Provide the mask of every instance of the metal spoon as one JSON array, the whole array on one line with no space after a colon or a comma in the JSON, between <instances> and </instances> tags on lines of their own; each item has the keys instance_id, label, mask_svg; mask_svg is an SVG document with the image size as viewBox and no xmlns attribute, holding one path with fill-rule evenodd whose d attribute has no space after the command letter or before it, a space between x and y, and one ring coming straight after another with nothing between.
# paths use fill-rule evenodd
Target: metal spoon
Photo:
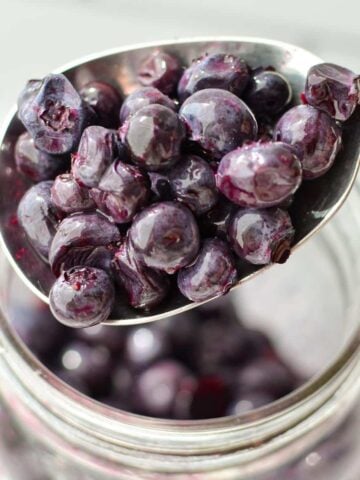
<instances>
[{"instance_id":1,"label":"metal spoon","mask_svg":"<svg viewBox=\"0 0 360 480\"><path fill-rule=\"evenodd\" d=\"M287 77L293 87L295 103L303 89L307 72L313 64L320 63L321 59L309 52L298 47L280 42L254 38L204 38L140 45L112 50L80 59L56 70L65 73L77 88L94 79L111 81L120 86L124 93L128 94L137 87L136 74L139 65L144 58L157 47L181 57L185 65L204 53L225 52L235 54L243 58L252 66L273 66ZM26 181L17 174L14 163L13 148L17 138L24 129L16 116L16 107L11 111L0 136L0 243L15 271L35 294L39 296L44 302L48 302L48 294L54 279L49 267L39 259L28 243L24 234L16 221L16 211L18 202L29 185ZM305 182L297 193L291 209L291 214L296 230L294 249L317 232L336 212L345 200L355 180L360 160L360 110L344 125L343 134L344 147L338 156L334 165L326 175L314 181ZM193 308L200 304L192 303L178 293L174 293L166 302L150 313L134 310L119 298L111 318L107 323L114 325L138 324L158 320ZM241 271L241 277L234 289L267 267L258 267L250 265Z\"/></svg>"}]
</instances>

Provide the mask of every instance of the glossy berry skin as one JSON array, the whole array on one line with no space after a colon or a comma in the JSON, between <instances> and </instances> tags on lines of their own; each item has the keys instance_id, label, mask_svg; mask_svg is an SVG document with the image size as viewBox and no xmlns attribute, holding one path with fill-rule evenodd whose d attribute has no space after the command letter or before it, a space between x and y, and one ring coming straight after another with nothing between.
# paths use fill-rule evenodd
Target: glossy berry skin
<instances>
[{"instance_id":1,"label":"glossy berry skin","mask_svg":"<svg viewBox=\"0 0 360 480\"><path fill-rule=\"evenodd\" d=\"M72 157L72 173L75 179L81 186L85 186L89 188L97 186L104 172L117 156L118 151L117 147L118 141L116 133L114 131L106 129L100 126L90 126L84 130L82 135L77 153Z\"/></svg>"},{"instance_id":2,"label":"glossy berry skin","mask_svg":"<svg viewBox=\"0 0 360 480\"><path fill-rule=\"evenodd\" d=\"M158 172L148 172L148 176L150 180L150 186L153 199L158 201L163 200L172 200L174 197L170 184L169 179L165 171L163 174Z\"/></svg>"},{"instance_id":3,"label":"glossy berry skin","mask_svg":"<svg viewBox=\"0 0 360 480\"><path fill-rule=\"evenodd\" d=\"M195 262L188 267L183 269L179 272L177 281L179 289L183 295L192 301L197 302L205 301L224 294L234 285L237 279L237 272L232 254L227 244L223 241L219 239L206 239Z\"/></svg>"},{"instance_id":4,"label":"glossy berry skin","mask_svg":"<svg viewBox=\"0 0 360 480\"><path fill-rule=\"evenodd\" d=\"M139 260L148 267L160 270L170 274L191 263L197 255L200 244L198 227L194 217L188 208L174 202L161 202L148 207L136 216L132 225L129 230L129 242Z\"/></svg>"},{"instance_id":5,"label":"glossy berry skin","mask_svg":"<svg viewBox=\"0 0 360 480\"><path fill-rule=\"evenodd\" d=\"M99 213L95 212L93 213L80 213L74 214L64 219L59 225L51 245L49 256L49 261L55 275L59 275L60 271L78 265L99 267L108 270L115 246L120 240L120 234L115 224L111 223L106 217Z\"/></svg>"},{"instance_id":6,"label":"glossy berry skin","mask_svg":"<svg viewBox=\"0 0 360 480\"><path fill-rule=\"evenodd\" d=\"M98 187L91 190L91 195L99 209L104 213L112 218L115 223L121 224L130 222L134 216L147 202L149 195L149 191L148 180L140 171L137 167L116 160L112 165L110 165L103 175L99 183Z\"/></svg>"},{"instance_id":7,"label":"glossy berry skin","mask_svg":"<svg viewBox=\"0 0 360 480\"><path fill-rule=\"evenodd\" d=\"M63 272L55 282L50 292L49 299L51 311L57 320L67 326L77 328L82 328L87 327L101 323L107 319L113 307L115 294L113 285L109 277L105 271L91 267L74 267Z\"/></svg>"},{"instance_id":8,"label":"glossy berry skin","mask_svg":"<svg viewBox=\"0 0 360 480\"><path fill-rule=\"evenodd\" d=\"M179 159L181 145L185 137L185 129L177 114L165 106L154 104L143 108L135 113L124 125L121 134L134 162L138 165L150 171L158 171L165 170L174 165Z\"/></svg>"},{"instance_id":9,"label":"glossy berry skin","mask_svg":"<svg viewBox=\"0 0 360 480\"><path fill-rule=\"evenodd\" d=\"M52 181L44 181L35 185L28 190L22 198L18 207L18 219L26 234L28 239L38 254L47 259L52 241L59 223L61 219L62 215L51 200L51 193Z\"/></svg>"},{"instance_id":10,"label":"glossy berry skin","mask_svg":"<svg viewBox=\"0 0 360 480\"><path fill-rule=\"evenodd\" d=\"M167 95L171 94L176 90L176 86L182 73L182 67L180 61L174 56L161 51L154 51L141 65L138 74L138 79L141 84L146 87L154 87Z\"/></svg>"},{"instance_id":11,"label":"glossy berry skin","mask_svg":"<svg viewBox=\"0 0 360 480\"><path fill-rule=\"evenodd\" d=\"M79 185L75 180L71 173L65 173L56 177L51 189L51 198L55 206L67 214L83 211L95 208L95 204L90 195L88 189Z\"/></svg>"},{"instance_id":12,"label":"glossy berry skin","mask_svg":"<svg viewBox=\"0 0 360 480\"><path fill-rule=\"evenodd\" d=\"M239 257L255 265L263 265L271 263L284 263L290 255L290 248L294 235L294 231L289 214L285 211L278 208L272 209L255 210L251 209L240 209L233 217L230 223L228 231L228 237L233 249Z\"/></svg>"},{"instance_id":13,"label":"glossy berry skin","mask_svg":"<svg viewBox=\"0 0 360 480\"><path fill-rule=\"evenodd\" d=\"M118 116L121 105L121 97L118 91L111 85L105 82L93 81L81 88L80 94L84 101L95 111L97 118L97 124L107 128L115 128L118 126L119 120Z\"/></svg>"},{"instance_id":14,"label":"glossy berry skin","mask_svg":"<svg viewBox=\"0 0 360 480\"><path fill-rule=\"evenodd\" d=\"M52 180L57 175L66 169L67 163L66 158L54 156L39 150L34 146L34 141L28 132L26 132L20 135L15 145L15 149L14 154L17 170L35 182L38 182L46 180Z\"/></svg>"},{"instance_id":15,"label":"glossy berry skin","mask_svg":"<svg viewBox=\"0 0 360 480\"><path fill-rule=\"evenodd\" d=\"M211 209L202 215L198 218L198 222L201 236L206 238L208 237L212 238L214 237L218 237L226 240L227 236L227 229L229 221L234 212L236 211L237 207L232 203L223 197L220 198L216 205Z\"/></svg>"},{"instance_id":16,"label":"glossy berry skin","mask_svg":"<svg viewBox=\"0 0 360 480\"><path fill-rule=\"evenodd\" d=\"M208 162L197 156L193 155L181 156L181 158L175 167L170 170L168 175L171 187L175 197L180 202L188 206L197 216L211 209L216 204L218 197L215 181L215 176L213 171Z\"/></svg>"},{"instance_id":17,"label":"glossy berry skin","mask_svg":"<svg viewBox=\"0 0 360 480\"><path fill-rule=\"evenodd\" d=\"M132 329L128 334L126 338L125 351L125 357L127 364L132 371L137 371L148 367L153 363L165 358L166 356L171 354L171 345L170 345L168 332L163 328L153 325L149 326L144 325Z\"/></svg>"},{"instance_id":18,"label":"glossy berry skin","mask_svg":"<svg viewBox=\"0 0 360 480\"><path fill-rule=\"evenodd\" d=\"M326 173L333 164L337 154L341 147L341 130L337 125L333 119L323 112L309 105L300 105L289 110L281 117L274 130L274 139L287 143L293 147L302 164L304 179L311 179L316 178Z\"/></svg>"},{"instance_id":19,"label":"glossy berry skin","mask_svg":"<svg viewBox=\"0 0 360 480\"><path fill-rule=\"evenodd\" d=\"M214 88L227 90L240 97L249 80L249 68L243 60L230 54L217 53L205 56L194 61L184 72L178 84L178 96L181 102L199 90Z\"/></svg>"},{"instance_id":20,"label":"glossy berry skin","mask_svg":"<svg viewBox=\"0 0 360 480\"><path fill-rule=\"evenodd\" d=\"M175 102L165 95L159 90L153 87L146 87L135 90L134 92L127 96L122 105L120 112L120 121L122 125L129 117L133 115L139 110L146 106L154 104L162 105L174 111L174 113L177 109Z\"/></svg>"},{"instance_id":21,"label":"glossy berry skin","mask_svg":"<svg viewBox=\"0 0 360 480\"><path fill-rule=\"evenodd\" d=\"M169 289L169 283L165 275L155 270L146 267L139 262L134 254L131 246L129 246L128 242L124 242L119 248L116 253L113 261L114 279L127 294L129 304L135 308L147 310L157 305L163 301L167 294Z\"/></svg>"},{"instance_id":22,"label":"glossy berry skin","mask_svg":"<svg viewBox=\"0 0 360 480\"><path fill-rule=\"evenodd\" d=\"M307 74L305 89L305 97L307 102L311 105L325 112L333 118L340 121L345 121L350 118L360 100L360 76L349 70L340 66L329 63L324 63L312 66Z\"/></svg>"},{"instance_id":23,"label":"glossy berry skin","mask_svg":"<svg viewBox=\"0 0 360 480\"><path fill-rule=\"evenodd\" d=\"M30 95L21 95L19 101L19 117L32 137L34 138L35 146L40 150L52 154L62 154L70 152L76 148L83 130L89 121L89 112L80 96L66 77L62 74L50 74L43 79L41 83L35 84L38 88L35 93L36 87Z\"/></svg>"},{"instance_id":24,"label":"glossy berry skin","mask_svg":"<svg viewBox=\"0 0 360 480\"><path fill-rule=\"evenodd\" d=\"M278 142L272 143L255 143L235 150L224 156L220 163L216 176L216 183L219 190L232 202L243 207L271 207L279 204L298 189L302 180L302 170L300 161L293 151L286 143Z\"/></svg>"},{"instance_id":25,"label":"glossy berry skin","mask_svg":"<svg viewBox=\"0 0 360 480\"><path fill-rule=\"evenodd\" d=\"M245 103L233 94L224 90L211 88L199 91L194 94L185 101L181 107L179 113L180 117L187 127L189 139L205 154L215 159L219 159L229 152L242 145L245 140L254 140L257 133L257 123L254 116Z\"/></svg>"}]
</instances>

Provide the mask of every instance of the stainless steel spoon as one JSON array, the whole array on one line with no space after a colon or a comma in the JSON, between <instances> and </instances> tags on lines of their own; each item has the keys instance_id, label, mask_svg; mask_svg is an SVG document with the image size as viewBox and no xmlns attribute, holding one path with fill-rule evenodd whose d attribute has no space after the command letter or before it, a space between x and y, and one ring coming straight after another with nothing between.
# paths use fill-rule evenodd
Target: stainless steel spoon
<instances>
[{"instance_id":1,"label":"stainless steel spoon","mask_svg":"<svg viewBox=\"0 0 360 480\"><path fill-rule=\"evenodd\" d=\"M262 39L238 37L232 38L211 38L187 39L178 41L139 45L111 50L80 59L57 70L66 74L76 87L80 87L91 80L109 80L120 86L124 94L128 94L137 87L136 74L139 64L150 52L159 47L180 57L185 65L204 53L225 52L235 54L245 59L251 66L272 65L290 80L294 93L294 102L297 103L304 86L307 71L313 64L320 63L321 59L309 52L298 47L280 42ZM39 259L28 243L24 234L16 222L16 211L18 202L29 185L26 181L17 174L14 163L13 148L17 138L24 129L16 116L16 107L11 111L0 135L0 243L15 271L35 294L39 296L44 302L48 302L48 294L54 279L49 267ZM297 232L293 250L317 232L336 212L345 200L355 180L360 160L360 109L344 126L343 135L344 146L331 170L324 176L317 180L305 182L297 193L291 209L291 215ZM107 322L112 325L124 325L145 323L161 319L195 307L200 304L191 303L177 292L150 314L132 309L122 300L120 295L111 318ZM260 268L250 265L243 269L237 287L267 267Z\"/></svg>"}]
</instances>

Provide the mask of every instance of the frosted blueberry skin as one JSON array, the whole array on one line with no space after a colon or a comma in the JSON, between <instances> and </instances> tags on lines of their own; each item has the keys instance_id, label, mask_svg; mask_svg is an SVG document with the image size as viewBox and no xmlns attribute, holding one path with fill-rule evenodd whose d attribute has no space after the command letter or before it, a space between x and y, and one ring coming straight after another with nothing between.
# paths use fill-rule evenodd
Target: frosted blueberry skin
<instances>
[{"instance_id":1,"label":"frosted blueberry skin","mask_svg":"<svg viewBox=\"0 0 360 480\"><path fill-rule=\"evenodd\" d=\"M350 118L360 100L360 76L349 70L340 66L329 63L323 63L311 67L307 76L305 88L305 97L307 102L311 105L325 112L333 118L340 121L345 121Z\"/></svg>"},{"instance_id":2,"label":"frosted blueberry skin","mask_svg":"<svg viewBox=\"0 0 360 480\"><path fill-rule=\"evenodd\" d=\"M77 182L81 185L89 188L97 186L103 174L108 167L114 160L118 153L118 141L116 132L104 128L100 126L90 126L84 130L82 135L77 153L72 157L72 173Z\"/></svg>"},{"instance_id":3,"label":"frosted blueberry skin","mask_svg":"<svg viewBox=\"0 0 360 480\"><path fill-rule=\"evenodd\" d=\"M17 211L19 222L26 234L29 241L37 253L45 259L48 258L50 247L57 228L62 216L61 212L57 209L51 198L51 193L52 181L43 181L30 188L24 195L20 201Z\"/></svg>"},{"instance_id":4,"label":"frosted blueberry skin","mask_svg":"<svg viewBox=\"0 0 360 480\"><path fill-rule=\"evenodd\" d=\"M176 86L183 70L179 59L172 55L161 51L155 51L147 58L144 61L141 65L138 74L138 79L141 84L146 87L154 87L167 95L171 94L176 90Z\"/></svg>"},{"instance_id":5,"label":"frosted blueberry skin","mask_svg":"<svg viewBox=\"0 0 360 480\"><path fill-rule=\"evenodd\" d=\"M168 175L171 187L175 197L180 202L188 206L197 216L211 209L216 204L218 197L215 181L215 176L213 171L208 162L197 156L193 155L181 156L181 158L175 167L170 170Z\"/></svg>"},{"instance_id":6,"label":"frosted blueberry skin","mask_svg":"<svg viewBox=\"0 0 360 480\"><path fill-rule=\"evenodd\" d=\"M164 174L157 172L148 172L148 176L150 180L150 185L152 196L155 201L162 201L173 200L174 196L170 184L169 179L165 172Z\"/></svg>"},{"instance_id":7,"label":"frosted blueberry skin","mask_svg":"<svg viewBox=\"0 0 360 480\"><path fill-rule=\"evenodd\" d=\"M239 206L263 208L277 205L282 202L299 188L302 180L302 170L300 161L291 147L285 143L280 142L268 143L256 143L239 148L224 156L220 163L216 176L216 183L219 190L231 201Z\"/></svg>"},{"instance_id":8,"label":"frosted blueberry skin","mask_svg":"<svg viewBox=\"0 0 360 480\"><path fill-rule=\"evenodd\" d=\"M119 92L111 85L105 82L93 81L81 88L80 94L84 101L95 111L97 118L97 124L107 128L115 128L118 126L119 120L118 116L122 101Z\"/></svg>"},{"instance_id":9,"label":"frosted blueberry skin","mask_svg":"<svg viewBox=\"0 0 360 480\"><path fill-rule=\"evenodd\" d=\"M131 221L137 211L139 211L147 202L149 195L149 187L147 178L142 174L138 168L120 161L115 161L105 172L101 179L97 188L93 188L90 193L100 211L111 217L115 223L123 224Z\"/></svg>"},{"instance_id":10,"label":"frosted blueberry skin","mask_svg":"<svg viewBox=\"0 0 360 480\"><path fill-rule=\"evenodd\" d=\"M285 211L279 208L271 209L240 209L233 217L230 222L228 230L228 237L232 247L236 254L241 258L255 265L265 265L271 263L284 263L288 258L290 254L290 248L295 232L289 214Z\"/></svg>"},{"instance_id":11,"label":"frosted blueberry skin","mask_svg":"<svg viewBox=\"0 0 360 480\"><path fill-rule=\"evenodd\" d=\"M144 87L137 90L127 96L122 105L120 112L120 123L123 124L129 117L133 115L139 110L144 107L149 105L154 104L162 105L176 112L177 108L175 102L165 95L159 90L153 87Z\"/></svg>"},{"instance_id":12,"label":"frosted blueberry skin","mask_svg":"<svg viewBox=\"0 0 360 480\"><path fill-rule=\"evenodd\" d=\"M121 134L132 158L133 162L147 170L152 171L160 171L165 170L174 165L179 159L181 146L185 136L185 129L177 114L165 106L154 104L143 108L135 113L123 126Z\"/></svg>"},{"instance_id":13,"label":"frosted blueberry skin","mask_svg":"<svg viewBox=\"0 0 360 480\"><path fill-rule=\"evenodd\" d=\"M77 328L82 328L101 323L107 319L114 305L114 288L110 279L106 272L102 270L90 267L73 267L72 269L64 271L55 282L50 292L49 298L51 311L58 321L70 327Z\"/></svg>"},{"instance_id":14,"label":"frosted blueberry skin","mask_svg":"<svg viewBox=\"0 0 360 480\"><path fill-rule=\"evenodd\" d=\"M85 127L90 122L89 112L80 96L66 77L62 74L50 74L43 79L40 83L32 83L29 93L29 87L26 87L26 93L21 94L19 100L19 117L30 134L34 138L35 146L40 150L52 154L63 154L73 151L77 146L82 132Z\"/></svg>"},{"instance_id":15,"label":"frosted blueberry skin","mask_svg":"<svg viewBox=\"0 0 360 480\"><path fill-rule=\"evenodd\" d=\"M274 130L274 140L279 140L292 146L302 164L304 179L311 179L316 178L326 173L331 167L342 145L341 134L341 129L337 126L336 122L323 112L309 105L300 105L288 110L279 120Z\"/></svg>"},{"instance_id":16,"label":"frosted blueberry skin","mask_svg":"<svg viewBox=\"0 0 360 480\"><path fill-rule=\"evenodd\" d=\"M51 189L51 198L55 206L67 214L83 211L95 208L95 203L90 196L88 189L79 185L75 180L71 173L65 173L56 177Z\"/></svg>"},{"instance_id":17,"label":"frosted blueberry skin","mask_svg":"<svg viewBox=\"0 0 360 480\"><path fill-rule=\"evenodd\" d=\"M196 92L203 89L214 88L227 90L240 97L249 80L249 68L245 62L239 58L229 54L218 53L205 56L194 61L184 72L178 84L178 95L180 102L184 101L190 96Z\"/></svg>"},{"instance_id":18,"label":"frosted blueberry skin","mask_svg":"<svg viewBox=\"0 0 360 480\"><path fill-rule=\"evenodd\" d=\"M200 302L208 300L224 294L234 285L237 279L237 272L235 266L234 259L228 245L223 241L219 239L207 239L204 243L195 262L188 267L181 270L178 274L177 283L179 289L184 296L194 302Z\"/></svg>"},{"instance_id":19,"label":"frosted blueberry skin","mask_svg":"<svg viewBox=\"0 0 360 480\"><path fill-rule=\"evenodd\" d=\"M162 302L168 293L169 287L169 282L165 275L155 270L146 267L137 260L132 248L127 242L124 242L116 252L112 263L115 280L122 289L126 292L129 304L134 308L148 310Z\"/></svg>"},{"instance_id":20,"label":"frosted blueberry skin","mask_svg":"<svg viewBox=\"0 0 360 480\"><path fill-rule=\"evenodd\" d=\"M148 267L163 271L170 274L174 273L181 268L191 263L195 258L198 252L200 244L199 233L198 227L194 217L190 210L186 207L174 202L161 202L148 207L136 216L129 230L129 242L139 260Z\"/></svg>"},{"instance_id":21,"label":"frosted blueberry skin","mask_svg":"<svg viewBox=\"0 0 360 480\"><path fill-rule=\"evenodd\" d=\"M244 102L233 94L225 90L217 89L205 89L195 93L184 102L180 109L179 114L186 126L189 140L195 143L204 154L216 159L220 159L227 153L242 145L245 140L254 140L257 134L257 123L253 114Z\"/></svg>"},{"instance_id":22,"label":"frosted blueberry skin","mask_svg":"<svg viewBox=\"0 0 360 480\"><path fill-rule=\"evenodd\" d=\"M59 225L50 247L49 260L52 269L55 275L59 275L62 270L68 269L74 266L92 266L102 268L108 271L114 248L120 240L120 234L115 224L110 222L106 217L99 213L95 212L93 213L76 213L64 219Z\"/></svg>"}]
</instances>

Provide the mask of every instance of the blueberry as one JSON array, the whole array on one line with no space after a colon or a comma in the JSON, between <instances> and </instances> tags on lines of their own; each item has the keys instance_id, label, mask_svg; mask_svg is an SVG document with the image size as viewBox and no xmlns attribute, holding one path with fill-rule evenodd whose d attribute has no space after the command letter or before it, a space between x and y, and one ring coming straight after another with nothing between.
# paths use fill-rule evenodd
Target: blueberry
<instances>
[{"instance_id":1,"label":"blueberry","mask_svg":"<svg viewBox=\"0 0 360 480\"><path fill-rule=\"evenodd\" d=\"M169 338L168 332L163 328L153 325L142 325L142 326L134 328L127 335L125 347L125 357L128 367L133 370L138 370L149 366L155 362L164 358L171 353Z\"/></svg>"},{"instance_id":2,"label":"blueberry","mask_svg":"<svg viewBox=\"0 0 360 480\"><path fill-rule=\"evenodd\" d=\"M51 199L51 193L52 181L44 181L35 185L28 190L22 198L18 207L18 217L21 225L26 233L28 239L36 251L43 257L47 259L52 241L56 231L59 222L62 216Z\"/></svg>"},{"instance_id":3,"label":"blueberry","mask_svg":"<svg viewBox=\"0 0 360 480\"><path fill-rule=\"evenodd\" d=\"M65 173L67 174L62 174L56 177L51 189L51 198L55 206L67 214L83 211L95 208L95 204L90 196L89 191L86 187L81 187L75 180L71 173Z\"/></svg>"},{"instance_id":4,"label":"blueberry","mask_svg":"<svg viewBox=\"0 0 360 480\"><path fill-rule=\"evenodd\" d=\"M177 281L179 289L184 296L195 302L200 302L225 294L235 283L237 279L237 273L232 254L227 244L223 241L219 239L207 239L204 243L195 262L188 267L183 269L179 272Z\"/></svg>"},{"instance_id":5,"label":"blueberry","mask_svg":"<svg viewBox=\"0 0 360 480\"><path fill-rule=\"evenodd\" d=\"M170 170L169 175L170 184L176 199L190 208L195 214L199 215L211 209L217 201L218 197L215 181L215 176L213 171L208 163L200 157L193 155L188 155L182 157L176 166Z\"/></svg>"},{"instance_id":6,"label":"blueberry","mask_svg":"<svg viewBox=\"0 0 360 480\"><path fill-rule=\"evenodd\" d=\"M120 234L116 226L99 213L95 213L74 214L66 218L59 224L58 229L51 244L49 255L49 261L55 275L58 275L62 269L67 269L73 266L82 265L99 267L107 270L113 255L113 249L120 240Z\"/></svg>"},{"instance_id":7,"label":"blueberry","mask_svg":"<svg viewBox=\"0 0 360 480\"><path fill-rule=\"evenodd\" d=\"M34 139L35 145L39 150L52 154L62 154L70 152L76 148L83 130L89 121L89 112L80 96L66 77L62 74L50 74L43 79L41 83L33 83L30 88L26 86L26 93L20 95L19 104L19 117L31 135Z\"/></svg>"},{"instance_id":8,"label":"blueberry","mask_svg":"<svg viewBox=\"0 0 360 480\"><path fill-rule=\"evenodd\" d=\"M91 393L89 389L87 384L78 376L76 370L73 372L64 368L57 368L53 373L65 383L79 392L85 395L89 396Z\"/></svg>"},{"instance_id":9,"label":"blueberry","mask_svg":"<svg viewBox=\"0 0 360 480\"><path fill-rule=\"evenodd\" d=\"M173 200L173 193L170 184L168 176L164 174L157 172L147 172L150 180L151 190L154 200L158 201L163 200Z\"/></svg>"},{"instance_id":10,"label":"blueberry","mask_svg":"<svg viewBox=\"0 0 360 480\"><path fill-rule=\"evenodd\" d=\"M99 125L108 128L117 128L119 121L118 117L121 105L121 97L118 91L111 85L105 82L95 81L91 81L80 90L80 94L83 99L95 112L97 116L97 121Z\"/></svg>"},{"instance_id":11,"label":"blueberry","mask_svg":"<svg viewBox=\"0 0 360 480\"><path fill-rule=\"evenodd\" d=\"M241 59L230 54L217 53L205 56L193 62L184 72L179 82L178 89L178 95L181 102L197 91L210 88L214 88L227 90L240 97L249 79L249 69L246 63Z\"/></svg>"},{"instance_id":12,"label":"blueberry","mask_svg":"<svg viewBox=\"0 0 360 480\"><path fill-rule=\"evenodd\" d=\"M262 407L273 402L276 398L272 395L268 393L259 391L260 392L253 392L249 392L243 393L236 396L236 397L227 408L227 415L241 415Z\"/></svg>"},{"instance_id":13,"label":"blueberry","mask_svg":"<svg viewBox=\"0 0 360 480\"><path fill-rule=\"evenodd\" d=\"M177 108L175 102L161 92L157 88L149 87L145 87L135 91L128 96L123 103L120 112L120 121L122 125L129 117L133 115L139 110L146 106L153 104L162 105L176 112Z\"/></svg>"},{"instance_id":14,"label":"blueberry","mask_svg":"<svg viewBox=\"0 0 360 480\"><path fill-rule=\"evenodd\" d=\"M228 386L220 376L214 375L208 375L210 376L205 376L198 379L197 385L190 402L190 413L192 419L207 419L225 416L230 394Z\"/></svg>"},{"instance_id":15,"label":"blueberry","mask_svg":"<svg viewBox=\"0 0 360 480\"><path fill-rule=\"evenodd\" d=\"M289 214L285 211L278 208L264 210L240 209L233 217L229 225L228 236L234 250L239 257L253 264L260 265L264 265L272 262L277 263L284 263L290 255L290 248L294 235L294 231Z\"/></svg>"},{"instance_id":16,"label":"blueberry","mask_svg":"<svg viewBox=\"0 0 360 480\"><path fill-rule=\"evenodd\" d=\"M309 105L300 105L289 110L281 117L274 130L274 139L279 140L293 146L302 164L303 170L303 175L305 179L310 179L319 177L328 171L334 162L335 158L341 147L341 129L337 126L336 122L325 113Z\"/></svg>"},{"instance_id":17,"label":"blueberry","mask_svg":"<svg viewBox=\"0 0 360 480\"><path fill-rule=\"evenodd\" d=\"M113 221L120 224L130 222L137 211L141 209L147 202L149 195L148 181L138 168L120 161L117 161L110 165L103 175L99 183L98 187L91 190L91 195L100 210L107 215L112 217Z\"/></svg>"},{"instance_id":18,"label":"blueberry","mask_svg":"<svg viewBox=\"0 0 360 480\"><path fill-rule=\"evenodd\" d=\"M130 117L123 127L122 132L124 141L130 152L133 162L149 171L158 171L166 169L172 166L179 160L181 144L185 136L185 129L177 114L165 106L154 104L143 108Z\"/></svg>"},{"instance_id":19,"label":"blueberry","mask_svg":"<svg viewBox=\"0 0 360 480\"><path fill-rule=\"evenodd\" d=\"M108 275L102 270L91 267L74 267L69 270L64 271L56 281L51 289L49 298L51 311L58 321L70 327L79 328L88 327L105 321L108 317L113 307L114 301L114 288Z\"/></svg>"},{"instance_id":20,"label":"blueberry","mask_svg":"<svg viewBox=\"0 0 360 480\"><path fill-rule=\"evenodd\" d=\"M173 93L176 89L177 83L182 73L182 67L180 61L173 55L160 51L154 51L141 65L138 74L139 83L146 87L154 87L168 95Z\"/></svg>"},{"instance_id":21,"label":"blueberry","mask_svg":"<svg viewBox=\"0 0 360 480\"><path fill-rule=\"evenodd\" d=\"M325 112L335 119L341 121L345 121L350 118L360 100L360 76L349 70L340 66L329 63L324 63L312 66L307 75L305 90L305 96L308 103L313 106Z\"/></svg>"},{"instance_id":22,"label":"blueberry","mask_svg":"<svg viewBox=\"0 0 360 480\"><path fill-rule=\"evenodd\" d=\"M134 402L133 396L134 382L134 375L130 370L127 365L122 365L124 364L120 363L112 370L111 381L111 387L110 394L105 400L101 398L101 401L110 405L117 408L130 411L133 409L132 405ZM123 330L117 327L113 327L118 330Z\"/></svg>"},{"instance_id":23,"label":"blueberry","mask_svg":"<svg viewBox=\"0 0 360 480\"><path fill-rule=\"evenodd\" d=\"M129 241L136 255L146 266L167 272L172 273L189 264L193 261L197 254L199 249L199 233L197 224L191 212L184 206L171 202L163 202L152 205L137 215L129 231Z\"/></svg>"},{"instance_id":24,"label":"blueberry","mask_svg":"<svg viewBox=\"0 0 360 480\"><path fill-rule=\"evenodd\" d=\"M199 226L202 237L218 237L226 240L227 236L227 230L229 221L232 215L236 211L236 206L225 198L221 197L216 205L198 218Z\"/></svg>"},{"instance_id":25,"label":"blueberry","mask_svg":"<svg viewBox=\"0 0 360 480\"><path fill-rule=\"evenodd\" d=\"M205 89L194 94L185 101L180 109L179 115L187 127L189 139L193 142L206 154L215 159L220 159L222 156L240 146L246 140L254 140L257 134L257 124L254 116L245 103L233 94L227 91L219 89Z\"/></svg>"},{"instance_id":26,"label":"blueberry","mask_svg":"<svg viewBox=\"0 0 360 480\"><path fill-rule=\"evenodd\" d=\"M126 335L126 333L123 328L119 328L106 325L98 325L100 324L90 327L76 330L76 338L81 341L91 346L101 346L107 348L110 352L115 354L119 354L123 351Z\"/></svg>"}]
</instances>

